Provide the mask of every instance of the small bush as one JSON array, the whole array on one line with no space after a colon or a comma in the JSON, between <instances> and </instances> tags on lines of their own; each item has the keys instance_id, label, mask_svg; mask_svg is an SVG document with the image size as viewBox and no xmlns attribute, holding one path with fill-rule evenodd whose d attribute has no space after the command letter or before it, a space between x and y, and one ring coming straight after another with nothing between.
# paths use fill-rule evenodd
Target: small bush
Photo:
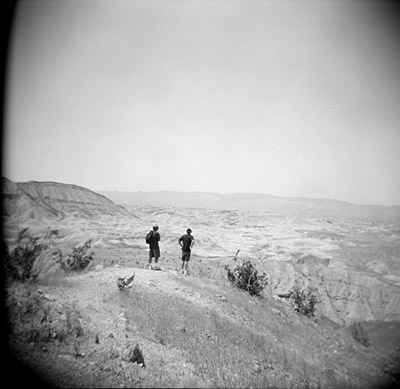
<instances>
[{"instance_id":1,"label":"small bush","mask_svg":"<svg viewBox=\"0 0 400 389\"><path fill-rule=\"evenodd\" d=\"M63 270L67 272L74 271L80 271L85 269L91 262L93 260L94 252L87 255L87 251L91 248L91 240L87 240L84 244L77 247L73 248L73 252L65 255L59 250L56 257L56 260L60 265Z\"/></svg>"},{"instance_id":2,"label":"small bush","mask_svg":"<svg viewBox=\"0 0 400 389\"><path fill-rule=\"evenodd\" d=\"M4 262L6 273L11 279L17 280L23 282L37 278L32 272L34 264L36 260L42 252L48 248L53 237L58 234L58 230L49 230L42 239L30 235L27 227L19 232L16 242L16 245L14 249L10 251L7 245L3 244L4 256L5 262Z\"/></svg>"},{"instance_id":3,"label":"small bush","mask_svg":"<svg viewBox=\"0 0 400 389\"><path fill-rule=\"evenodd\" d=\"M314 316L315 311L315 307L318 301L315 289L310 287L301 286L298 284L296 284L289 293L289 297L293 306L294 306L296 311L310 318L310 317Z\"/></svg>"},{"instance_id":4,"label":"small bush","mask_svg":"<svg viewBox=\"0 0 400 389\"><path fill-rule=\"evenodd\" d=\"M370 346L370 341L368 338L362 325L360 322L355 322L350 326L351 332L353 339L360 343L364 346L366 347Z\"/></svg>"},{"instance_id":5,"label":"small bush","mask_svg":"<svg viewBox=\"0 0 400 389\"><path fill-rule=\"evenodd\" d=\"M259 276L257 271L249 260L237 263L232 272L228 265L224 267L227 272L228 280L235 286L241 289L248 291L252 295L259 296L267 284L268 280L267 276L264 272L262 276Z\"/></svg>"}]
</instances>

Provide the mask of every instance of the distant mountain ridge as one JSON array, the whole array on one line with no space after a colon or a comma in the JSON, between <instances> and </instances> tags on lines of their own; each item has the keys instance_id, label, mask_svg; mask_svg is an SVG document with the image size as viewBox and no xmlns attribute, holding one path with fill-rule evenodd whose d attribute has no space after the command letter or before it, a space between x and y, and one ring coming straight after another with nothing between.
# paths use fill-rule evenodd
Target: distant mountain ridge
<instances>
[{"instance_id":1,"label":"distant mountain ridge","mask_svg":"<svg viewBox=\"0 0 400 389\"><path fill-rule=\"evenodd\" d=\"M362 205L331 199L318 199L299 197L280 197L268 194L246 193L224 194L209 192L192 192L162 191L154 192L94 191L77 185L54 182L44 182L32 181L17 183L3 177L2 181L3 193L3 212L10 214L17 212L31 219L48 219L57 218L69 213L77 212L86 217L91 217L103 214L110 215L119 214L130 215L129 211L124 208L124 204L140 206L144 205L181 207L190 208L202 208L220 210L232 210L236 209L260 211L261 210L273 213L314 215L318 217L349 217L385 219L400 219L400 206Z\"/></svg>"},{"instance_id":2,"label":"distant mountain ridge","mask_svg":"<svg viewBox=\"0 0 400 389\"><path fill-rule=\"evenodd\" d=\"M253 194L249 193L223 194L208 192L182 192L170 191L148 192L98 191L118 204L154 205L155 206L178 206L196 208L205 208L223 210L243 209L244 210L260 210L281 213L311 214L329 216L365 217L372 218L400 218L400 206L362 205L350 203L343 201L328 199L317 199L298 197L292 198L280 197L267 194Z\"/></svg>"}]
</instances>

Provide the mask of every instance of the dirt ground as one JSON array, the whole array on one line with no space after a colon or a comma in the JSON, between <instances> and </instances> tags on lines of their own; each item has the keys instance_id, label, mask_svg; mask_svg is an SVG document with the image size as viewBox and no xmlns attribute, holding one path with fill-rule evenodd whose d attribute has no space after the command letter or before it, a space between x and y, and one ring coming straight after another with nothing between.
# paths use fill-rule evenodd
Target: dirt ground
<instances>
[{"instance_id":1,"label":"dirt ground","mask_svg":"<svg viewBox=\"0 0 400 389\"><path fill-rule=\"evenodd\" d=\"M9 286L7 300L13 326L7 334L6 341L12 350L6 365L9 378L16 386L36 383L42 386L61 387L175 387L177 382L182 382L184 386L199 387L214 387L213 383L205 376L200 378L195 366L177 348L164 346L162 340L139 333L131 328L127 307L135 307L135 300L143 293L155 299L165 298L165 302L172 305L177 301L186 301L206 310L212 309L217 315L253 328L257 334L266 329L253 317L249 321L249 309L254 312L255 307L249 304L247 310L239 311L229 303L228 291L232 290L224 275L223 264L233 264L232 259L201 262L200 258L193 258L190 277L179 274L180 261L174 256L165 256L161 262L162 271L146 270L147 260L143 253L120 250L100 253L90 270L61 277L49 277L34 285L13 284ZM368 361L367 351L359 345L347 343L337 338L339 333L330 327L325 329L307 320L304 328L313 328L315 338L322 337L326 347L348 358L349 353L361 352L362 358L357 366ZM284 310L277 309L279 304L269 300L268 321L275 322L277 332L289 330L282 325L295 326L299 319L289 306ZM134 276L133 286L126 290L119 290L117 284L119 278ZM157 365L162 362L163 366L161 371ZM211 334L203 334L206 339ZM352 351L355 346L360 351Z\"/></svg>"},{"instance_id":2,"label":"dirt ground","mask_svg":"<svg viewBox=\"0 0 400 389\"><path fill-rule=\"evenodd\" d=\"M164 269L159 271L121 266L117 264L111 267L98 266L92 271L67 277L60 280L55 280L53 285L40 285L26 289L17 284L11 286L8 293L11 303L29 306L17 319L20 323L19 328L14 328L15 332L21 331L25 336L15 336L11 334L8 339L14 352L10 355L9 368L19 369L11 374L15 383L23 381L28 377L30 381L38 380L45 386L48 372L52 372L50 386L65 387L111 387L140 386L147 367L129 361L129 354L137 344L141 350L146 349L145 359L152 359L153 354L160 358L160 352L165 352L167 360L171 356L171 352L154 347L154 342L140 337L127 338L128 328L124 310L117 301L124 293L127 299L135 299L135 291L145 291L156 296L160 293L170 297L172 301L177 298L188 300L205 307L213 306L216 310L219 300L218 289L216 285L214 295L212 285L208 295L202 295L183 282L183 276L175 269ZM41 317L41 322L49 323L49 334L30 333L28 321L34 317ZM117 280L121 277L129 277L134 274L134 286L124 292L117 289ZM41 301L43 313L31 312L35 307L37 300ZM190 277L192 282L202 287L203 282L200 278ZM23 361L22 366L17 360ZM174 354L174 359L180 358ZM25 374L20 374L22 368Z\"/></svg>"}]
</instances>

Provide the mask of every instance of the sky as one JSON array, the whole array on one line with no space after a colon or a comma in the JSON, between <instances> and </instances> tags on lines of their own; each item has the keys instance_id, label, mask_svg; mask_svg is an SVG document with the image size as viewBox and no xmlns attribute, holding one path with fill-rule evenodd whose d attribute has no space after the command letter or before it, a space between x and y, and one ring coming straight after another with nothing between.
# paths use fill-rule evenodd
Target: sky
<instances>
[{"instance_id":1,"label":"sky","mask_svg":"<svg viewBox=\"0 0 400 389\"><path fill-rule=\"evenodd\" d=\"M6 79L3 136L3 176L14 181L52 181L78 185L97 191L193 191L227 193L263 193L287 197L328 198L362 204L400 205L400 50L395 3L373 1L173 0L56 0L25 0L17 3L10 34Z\"/></svg>"}]
</instances>

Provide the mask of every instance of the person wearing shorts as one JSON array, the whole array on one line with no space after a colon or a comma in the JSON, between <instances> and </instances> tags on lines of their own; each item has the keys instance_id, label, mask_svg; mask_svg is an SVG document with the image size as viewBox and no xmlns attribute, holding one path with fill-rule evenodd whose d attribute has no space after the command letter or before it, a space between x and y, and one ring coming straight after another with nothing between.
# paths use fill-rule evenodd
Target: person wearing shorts
<instances>
[{"instance_id":1,"label":"person wearing shorts","mask_svg":"<svg viewBox=\"0 0 400 389\"><path fill-rule=\"evenodd\" d=\"M178 241L182 251L182 259L181 274L187 275L188 271L188 265L190 258L191 254L191 250L194 244L194 238L192 234L191 236L192 231L189 227L186 231L187 232L186 234L181 236Z\"/></svg>"},{"instance_id":2,"label":"person wearing shorts","mask_svg":"<svg viewBox=\"0 0 400 389\"><path fill-rule=\"evenodd\" d=\"M149 262L148 267L151 271L153 269L152 264L152 259L153 257L155 261L155 265L154 270L159 270L160 268L158 266L158 262L160 255L159 240L160 242L160 235L158 231L158 226L156 223L153 227L153 232L151 242L149 245Z\"/></svg>"}]
</instances>

